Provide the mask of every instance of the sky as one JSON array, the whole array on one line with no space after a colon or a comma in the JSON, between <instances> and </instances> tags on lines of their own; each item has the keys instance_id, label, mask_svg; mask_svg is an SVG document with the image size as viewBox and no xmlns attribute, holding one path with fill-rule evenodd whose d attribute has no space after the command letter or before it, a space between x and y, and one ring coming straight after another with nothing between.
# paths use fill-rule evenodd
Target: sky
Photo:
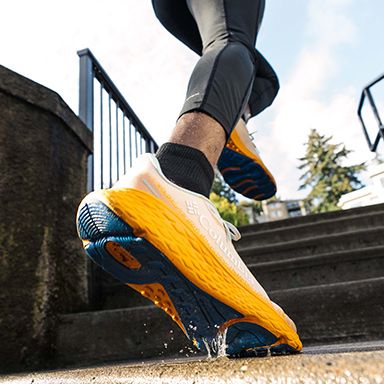
<instances>
[{"instance_id":1,"label":"sky","mask_svg":"<svg viewBox=\"0 0 384 384\"><path fill-rule=\"evenodd\" d=\"M249 123L249 131L255 131L255 142L265 162L277 179L279 198L303 198L306 191L298 191L300 173L298 159L304 155L306 141L310 130L314 128L323 134L333 136L335 142L344 144L353 151L346 164L370 161L374 155L368 150L356 112L362 88L384 72L384 59L382 21L384 0L267 0L263 23L256 46L267 57L279 76L281 89L273 105ZM165 142L175 124L184 100L188 80L198 57L166 31L154 16L150 0L69 0L58 2L50 0L0 0L1 9L0 18L0 64L56 91L77 114L78 110L78 58L76 52L84 48L90 48L159 145ZM380 109L384 111L384 84L373 90ZM368 109L364 113L369 120L370 126L376 129Z\"/></svg>"}]
</instances>

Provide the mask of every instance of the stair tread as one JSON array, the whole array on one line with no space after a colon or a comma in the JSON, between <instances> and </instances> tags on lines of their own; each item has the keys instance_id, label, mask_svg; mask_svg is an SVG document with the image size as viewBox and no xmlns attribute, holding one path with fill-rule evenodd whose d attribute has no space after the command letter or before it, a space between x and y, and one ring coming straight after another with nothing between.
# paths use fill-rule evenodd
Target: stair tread
<instances>
[{"instance_id":1,"label":"stair tread","mask_svg":"<svg viewBox=\"0 0 384 384\"><path fill-rule=\"evenodd\" d=\"M271 291L267 294L283 294L285 295L291 293L295 293L299 291L304 292L316 290L317 291L327 289L340 289L353 286L362 285L369 283L384 283L384 275L383 277L379 277L357 280L342 282L338 282L326 284L322 284L314 286L306 286L294 288L290 288L278 290ZM383 303L384 306L384 300Z\"/></svg>"},{"instance_id":2,"label":"stair tread","mask_svg":"<svg viewBox=\"0 0 384 384\"><path fill-rule=\"evenodd\" d=\"M297 217L288 218L283 220L278 220L269 222L252 224L241 227L243 232L255 231L256 232L261 231L266 229L271 230L278 227L288 227L294 225L298 225L302 222L308 222L331 221L335 217L348 217L350 218L358 216L359 217L363 216L372 212L384 211L384 204L377 204L373 205L345 210L335 211L309 215Z\"/></svg>"},{"instance_id":3,"label":"stair tread","mask_svg":"<svg viewBox=\"0 0 384 384\"><path fill-rule=\"evenodd\" d=\"M338 239L340 240L351 236L356 237L360 235L373 234L377 232L379 233L384 231L384 225L382 226L378 226L372 227L365 229L361 229L352 231L340 232L335 234L331 234L309 237L301 239L297 239L285 241L272 244L263 244L259 246L249 246L243 247L239 244L236 248L240 254L245 252L265 250L283 248L287 248L289 249L296 248L300 245L304 245L323 242Z\"/></svg>"},{"instance_id":4,"label":"stair tread","mask_svg":"<svg viewBox=\"0 0 384 384\"><path fill-rule=\"evenodd\" d=\"M306 262L317 261L323 263L325 259L330 259L329 261L337 262L355 259L358 257L362 259L377 257L377 252L383 252L382 256L384 256L384 245L377 246L365 247L359 249L345 250L337 251L299 257L285 259L281 259L269 261L257 262L251 262L247 263L248 268L263 268L283 266L290 266L295 267L298 265L292 265L294 264ZM334 258L338 258L337 260Z\"/></svg>"},{"instance_id":5,"label":"stair tread","mask_svg":"<svg viewBox=\"0 0 384 384\"><path fill-rule=\"evenodd\" d=\"M255 237L261 237L266 235L270 236L286 232L290 232L297 231L301 229L316 229L316 227L320 227L326 225L332 225L332 227L338 224L341 224L345 222L349 223L353 220L359 221L363 218L377 218L375 217L383 218L383 224L384 222L384 217L383 212L376 212L371 212L363 216L359 215L353 216L340 217L335 219L329 220L323 220L305 223L287 223L287 225L276 228L261 230L260 229L253 232L249 231L242 233L242 239L245 239ZM244 230L245 227L240 227L240 231Z\"/></svg>"},{"instance_id":6,"label":"stair tread","mask_svg":"<svg viewBox=\"0 0 384 384\"><path fill-rule=\"evenodd\" d=\"M310 291L316 290L316 291L324 289L337 289L370 283L384 283L384 277L375 277L377 278L372 278L343 282L339 282L326 284L322 284L314 286L305 286L294 288L289 288L277 290L269 291L268 294L275 295L280 295L284 294ZM67 314L62 314L58 317L62 320L72 319L77 317L94 315L99 314L119 314L123 312L127 313L131 312L144 311L162 312L159 308L153 304L149 302L151 304L142 306L134 307L127 307L112 309L106 309L82 312L73 313Z\"/></svg>"}]
</instances>

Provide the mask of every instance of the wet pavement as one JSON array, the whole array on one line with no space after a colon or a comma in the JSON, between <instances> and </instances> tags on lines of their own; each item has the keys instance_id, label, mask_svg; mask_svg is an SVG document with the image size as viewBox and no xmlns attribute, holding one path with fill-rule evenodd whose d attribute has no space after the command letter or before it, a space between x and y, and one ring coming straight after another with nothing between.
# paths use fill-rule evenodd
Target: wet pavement
<instances>
[{"instance_id":1,"label":"wet pavement","mask_svg":"<svg viewBox=\"0 0 384 384\"><path fill-rule=\"evenodd\" d=\"M126 364L122 363L86 368L20 374L0 377L0 383L27 384L96 383L130 383L134 384L149 383L153 384L162 383L188 384L233 383L343 383L367 383L384 384L384 342L331 346L311 347L304 350L302 354L289 356L235 359L229 359L225 357L214 359L190 359L135 363Z\"/></svg>"}]
</instances>

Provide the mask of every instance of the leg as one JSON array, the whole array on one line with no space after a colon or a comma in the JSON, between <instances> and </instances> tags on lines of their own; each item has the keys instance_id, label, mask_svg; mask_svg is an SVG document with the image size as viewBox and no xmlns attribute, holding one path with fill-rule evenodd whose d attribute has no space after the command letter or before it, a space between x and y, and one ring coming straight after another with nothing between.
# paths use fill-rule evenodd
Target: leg
<instances>
[{"instance_id":1,"label":"leg","mask_svg":"<svg viewBox=\"0 0 384 384\"><path fill-rule=\"evenodd\" d=\"M162 23L172 34L198 54L203 55L197 64L193 73L189 84L185 102L181 115L194 111L201 111L215 119L226 131L228 137L246 104L252 86L255 73L255 66L258 56L254 47L258 30L264 10L264 0L255 1L251 0L215 0L211 1L199 0L152 0L156 15Z\"/></svg>"},{"instance_id":2,"label":"leg","mask_svg":"<svg viewBox=\"0 0 384 384\"><path fill-rule=\"evenodd\" d=\"M256 53L254 46L256 41L257 31L261 21L264 7L264 0L257 1L251 0L186 0L189 8L198 26L201 36L203 47L203 55L197 64L192 74L188 87L187 96L181 114L197 111L203 112L217 121L224 129L228 138L239 118L248 100L255 75Z\"/></svg>"},{"instance_id":3,"label":"leg","mask_svg":"<svg viewBox=\"0 0 384 384\"><path fill-rule=\"evenodd\" d=\"M216 120L203 113L195 112L197 113L189 113L181 117L178 122L177 127L170 137L169 142L185 145L201 150L206 156L211 165L215 165L221 152L225 142L225 135L221 126ZM157 17L164 27L179 40L200 56L202 55L203 46L198 27L187 5L186 1L174 0L152 0L154 10ZM201 141L201 137L206 138Z\"/></svg>"},{"instance_id":4,"label":"leg","mask_svg":"<svg viewBox=\"0 0 384 384\"><path fill-rule=\"evenodd\" d=\"M197 25L185 1L165 0L152 0L154 10L159 20L165 28L179 40L200 56L202 55L203 45ZM279 82L276 74L271 66L259 51L256 50L256 73L251 92L249 102L248 101L250 117L254 117L262 111L272 103L278 92L279 88Z\"/></svg>"},{"instance_id":5,"label":"leg","mask_svg":"<svg viewBox=\"0 0 384 384\"><path fill-rule=\"evenodd\" d=\"M208 169L216 165L225 143L247 104L254 78L256 53L254 46L264 7L264 0L257 1L251 0L186 0L190 14L183 7L181 17L177 18L174 12L167 18L159 5L169 7L172 0L157 0L155 10L164 25L178 38L198 53L202 47L202 55L193 72L189 83L185 102L178 121L167 146L160 149L158 158L166 176L176 183L208 196L213 177L213 169ZM200 175L195 181L196 185L191 187L190 170L193 165L189 161L186 165L181 158L198 156L201 170L196 172ZM185 21L193 28L191 33L183 35L181 23ZM208 163L207 165L195 151L201 151ZM176 149L175 145L183 145L183 153L180 147ZM201 39L197 38L196 29L198 29ZM199 184L203 178L204 189ZM210 174L208 179L203 176ZM195 24L189 18L193 17Z\"/></svg>"}]
</instances>

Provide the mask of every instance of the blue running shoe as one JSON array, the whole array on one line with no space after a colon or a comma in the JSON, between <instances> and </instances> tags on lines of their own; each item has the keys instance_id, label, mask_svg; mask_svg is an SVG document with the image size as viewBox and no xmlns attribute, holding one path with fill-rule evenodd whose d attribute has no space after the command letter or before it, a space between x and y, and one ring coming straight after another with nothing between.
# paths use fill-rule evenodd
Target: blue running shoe
<instances>
[{"instance_id":1,"label":"blue running shoe","mask_svg":"<svg viewBox=\"0 0 384 384\"><path fill-rule=\"evenodd\" d=\"M276 191L276 181L261 159L259 153L250 136L244 121L241 118L232 133L218 161L218 168L227 184L234 190L246 197L256 200L265 200L275 195Z\"/></svg>"}]
</instances>

